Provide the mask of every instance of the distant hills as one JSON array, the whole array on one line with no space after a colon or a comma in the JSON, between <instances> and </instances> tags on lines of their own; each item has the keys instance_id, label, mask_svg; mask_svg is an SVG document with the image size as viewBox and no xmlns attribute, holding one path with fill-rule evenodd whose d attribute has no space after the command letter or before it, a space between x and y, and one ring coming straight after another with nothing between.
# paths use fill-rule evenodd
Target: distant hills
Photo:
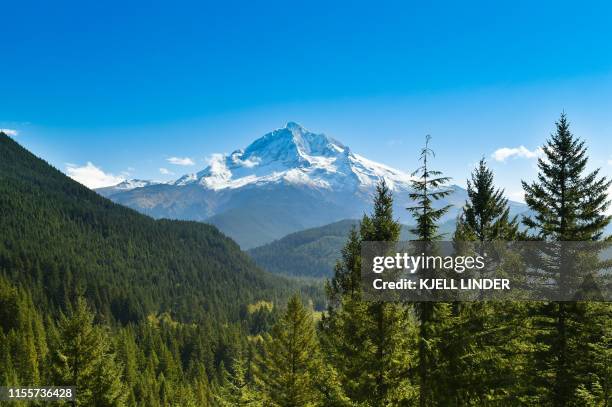
<instances>
[{"instance_id":1,"label":"distant hills","mask_svg":"<svg viewBox=\"0 0 612 407\"><path fill-rule=\"evenodd\" d=\"M347 219L320 227L308 229L288 235L280 239L248 251L256 263L260 266L271 272L284 275L315 278L328 278L332 276L335 263L340 257L342 248L346 243L348 234L351 228L358 226L359 220ZM455 222L450 220L440 225L440 233L445 233L450 240L455 227ZM407 240L413 238L409 226L402 225L401 235L400 239Z\"/></svg>"},{"instance_id":2,"label":"distant hills","mask_svg":"<svg viewBox=\"0 0 612 407\"><path fill-rule=\"evenodd\" d=\"M350 229L358 224L358 220L343 220L325 226L308 229L290 234L280 239L247 251L258 265L274 273L294 276L318 278L331 276L335 262L340 256L340 251L346 241Z\"/></svg>"},{"instance_id":3,"label":"distant hills","mask_svg":"<svg viewBox=\"0 0 612 407\"><path fill-rule=\"evenodd\" d=\"M354 152L346 145L324 134L313 133L290 121L285 127L273 131L257 139L244 149L237 150L227 155L215 155L209 165L200 172L185 175L170 183L162 184L139 180L125 182L116 186L96 190L101 194L117 202L154 217L203 221L215 225L223 232L237 241L243 249L249 249L280 239L288 234L346 219L358 219L370 208L375 184L384 177L395 196L395 212L402 223L409 224L411 220L405 208L409 205L410 176L398 170L370 160ZM436 205L453 204L452 208L442 221L454 220L467 197L465 189L453 184L453 193ZM525 211L525 205L511 202L513 213Z\"/></svg>"}]
</instances>

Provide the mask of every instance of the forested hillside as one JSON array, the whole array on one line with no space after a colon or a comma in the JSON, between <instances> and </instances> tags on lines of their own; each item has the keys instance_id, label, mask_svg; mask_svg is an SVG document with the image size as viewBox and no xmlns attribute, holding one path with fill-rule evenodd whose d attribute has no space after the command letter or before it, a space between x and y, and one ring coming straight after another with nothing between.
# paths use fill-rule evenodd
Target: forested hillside
<instances>
[{"instance_id":1,"label":"forested hillside","mask_svg":"<svg viewBox=\"0 0 612 407\"><path fill-rule=\"evenodd\" d=\"M152 313L170 312L180 320L191 321L210 312L217 318L237 319L240 305L262 299L272 300L291 289L289 282L269 275L257 268L235 243L212 226L196 222L154 220L99 196L38 159L4 135L0 139L0 198L2 239L0 243L0 270L12 281L29 287L37 301L53 310L63 309L78 294L84 295L95 309L107 318L123 322L138 321Z\"/></svg>"},{"instance_id":2,"label":"forested hillside","mask_svg":"<svg viewBox=\"0 0 612 407\"><path fill-rule=\"evenodd\" d=\"M120 363L139 385L132 381L128 394L138 393L143 405L152 405L148 398L158 399L159 385L176 386L176 397L196 398L195 382L212 380L221 375L223 363L231 363L233 351L249 335L269 329L275 313L272 307L254 307L248 305L262 302L276 304L285 302L290 294L299 288L297 284L262 271L229 239L212 226L196 222L155 220L105 199L74 181L30 153L4 134L0 133L0 355L0 382L22 384L58 383L50 378L49 358L53 357L51 341L59 347L62 325L61 312L83 321L92 317L108 338L107 347L112 348L111 343L132 348L115 350L124 355ZM320 288L304 288L315 296L322 307ZM211 389L202 384L205 393Z\"/></svg>"},{"instance_id":3,"label":"forested hillside","mask_svg":"<svg viewBox=\"0 0 612 407\"><path fill-rule=\"evenodd\" d=\"M339 258L341 249L350 230L358 225L359 221L348 219L327 225L290 234L280 239L248 251L255 262L260 266L273 273L316 278L322 278L331 276L334 264Z\"/></svg>"},{"instance_id":4,"label":"forested hillside","mask_svg":"<svg viewBox=\"0 0 612 407\"><path fill-rule=\"evenodd\" d=\"M257 264L267 270L277 274L300 277L317 278L330 278L333 274L334 266L341 256L341 250L351 229L360 225L358 220L348 219L326 225L293 233L265 245L247 251ZM455 228L455 220L450 220L445 222L440 226L440 230L447 239L451 238ZM411 226L401 225L400 240L409 240L414 238L414 234L410 233Z\"/></svg>"}]
</instances>

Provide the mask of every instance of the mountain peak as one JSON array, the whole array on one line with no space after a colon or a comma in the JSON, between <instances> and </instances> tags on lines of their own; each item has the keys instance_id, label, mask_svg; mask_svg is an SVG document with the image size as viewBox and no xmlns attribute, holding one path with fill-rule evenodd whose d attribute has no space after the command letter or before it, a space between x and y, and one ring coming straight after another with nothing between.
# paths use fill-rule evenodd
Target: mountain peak
<instances>
[{"instance_id":1,"label":"mountain peak","mask_svg":"<svg viewBox=\"0 0 612 407\"><path fill-rule=\"evenodd\" d=\"M108 197L116 193L128 191L139 188L161 184L161 182L139 179L129 179L121 182L115 185L95 189L102 195Z\"/></svg>"},{"instance_id":2,"label":"mountain peak","mask_svg":"<svg viewBox=\"0 0 612 407\"><path fill-rule=\"evenodd\" d=\"M304 131L304 128L299 124L295 122L291 121L289 121L288 123L287 121L285 128L293 132L296 131Z\"/></svg>"},{"instance_id":3,"label":"mountain peak","mask_svg":"<svg viewBox=\"0 0 612 407\"><path fill-rule=\"evenodd\" d=\"M258 185L274 183L285 183L319 189L350 190L368 190L374 187L380 178L385 178L392 189L397 188L405 189L409 187L409 175L366 159L352 152L342 143L322 133L311 132L295 122L289 121L285 126L268 133L252 142L243 150L236 150L228 155L217 154L211 160L208 167L196 174L187 174L175 182L175 186L197 183L209 189L215 190L228 188L233 189L249 185Z\"/></svg>"},{"instance_id":4,"label":"mountain peak","mask_svg":"<svg viewBox=\"0 0 612 407\"><path fill-rule=\"evenodd\" d=\"M307 161L307 156L322 156L329 157L337 155L339 152L343 152L345 148L343 144L323 134L312 133L297 123L290 121L282 128L273 131L256 140L247 147L240 158L243 160L256 160L263 164L272 162L299 163L303 163Z\"/></svg>"}]
</instances>

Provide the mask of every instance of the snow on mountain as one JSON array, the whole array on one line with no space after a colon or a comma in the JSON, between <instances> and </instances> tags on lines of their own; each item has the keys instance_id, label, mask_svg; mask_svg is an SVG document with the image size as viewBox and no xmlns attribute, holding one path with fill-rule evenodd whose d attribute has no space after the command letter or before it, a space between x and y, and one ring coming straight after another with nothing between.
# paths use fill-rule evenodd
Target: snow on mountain
<instances>
[{"instance_id":1,"label":"snow on mountain","mask_svg":"<svg viewBox=\"0 0 612 407\"><path fill-rule=\"evenodd\" d=\"M131 180L126 180L118 184L109 187L105 187L96 189L96 191L102 195L107 197L117 193L128 191L138 188L141 188L153 185L157 185L161 182L147 180L135 179L129 179Z\"/></svg>"},{"instance_id":2,"label":"snow on mountain","mask_svg":"<svg viewBox=\"0 0 612 407\"><path fill-rule=\"evenodd\" d=\"M373 161L351 151L349 147L328 136L308 131L296 123L290 122L285 127L273 131L256 140L245 148L228 154L216 154L211 157L206 168L199 172L185 175L172 182L162 184L139 180L130 181L97 191L113 200L156 218L169 218L202 221L212 223L246 249L267 243L291 233L345 219L358 219L371 210L375 185L383 177L394 193L394 214L404 224L412 223L413 219L405 208L410 205L411 176L403 172ZM451 209L440 221L444 222L455 220L468 195L462 187L452 185L453 193L436 203L437 206L453 205Z\"/></svg>"},{"instance_id":3,"label":"snow on mountain","mask_svg":"<svg viewBox=\"0 0 612 407\"><path fill-rule=\"evenodd\" d=\"M120 190L129 190L137 188L145 187L146 186L160 184L160 182L153 181L147 180L134 179L130 179L120 183L114 186L115 189Z\"/></svg>"},{"instance_id":4,"label":"snow on mountain","mask_svg":"<svg viewBox=\"0 0 612 407\"><path fill-rule=\"evenodd\" d=\"M267 134L253 142L245 150L237 150L228 155L215 154L205 169L195 174L188 174L175 181L174 185L181 186L195 184L214 190L242 188L247 185L255 185L269 183L286 183L330 190L371 189L379 179L384 177L392 189L408 189L410 184L410 176L402 172L372 161L350 151L348 147L336 140L323 134L318 134L307 131L297 123L289 122L285 127Z\"/></svg>"}]
</instances>

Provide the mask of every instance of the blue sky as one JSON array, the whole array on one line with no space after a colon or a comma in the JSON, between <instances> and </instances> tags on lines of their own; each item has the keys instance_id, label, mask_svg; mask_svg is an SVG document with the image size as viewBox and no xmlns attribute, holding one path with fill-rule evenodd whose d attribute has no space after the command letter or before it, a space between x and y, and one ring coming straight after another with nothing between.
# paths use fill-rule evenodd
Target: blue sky
<instances>
[{"instance_id":1,"label":"blue sky","mask_svg":"<svg viewBox=\"0 0 612 407\"><path fill-rule=\"evenodd\" d=\"M612 175L612 24L612 3L606 2L378 2L234 2L20 2L2 3L0 33L0 128L15 130L19 142L64 171L79 170L104 182L131 177L167 180L204 167L206 158L216 152L229 152L292 120L315 132L326 132L369 158L410 172L416 165L416 150L427 133L431 133L438 160L435 164L463 185L473 163L483 156L488 157L500 183L514 199L520 196L520 180L534 177L534 153L552 130L561 111L567 112L575 133L588 141L593 165ZM179 165L167 161L173 157L190 159L194 165ZM511 156L497 162L491 155L502 148Z\"/></svg>"}]
</instances>

